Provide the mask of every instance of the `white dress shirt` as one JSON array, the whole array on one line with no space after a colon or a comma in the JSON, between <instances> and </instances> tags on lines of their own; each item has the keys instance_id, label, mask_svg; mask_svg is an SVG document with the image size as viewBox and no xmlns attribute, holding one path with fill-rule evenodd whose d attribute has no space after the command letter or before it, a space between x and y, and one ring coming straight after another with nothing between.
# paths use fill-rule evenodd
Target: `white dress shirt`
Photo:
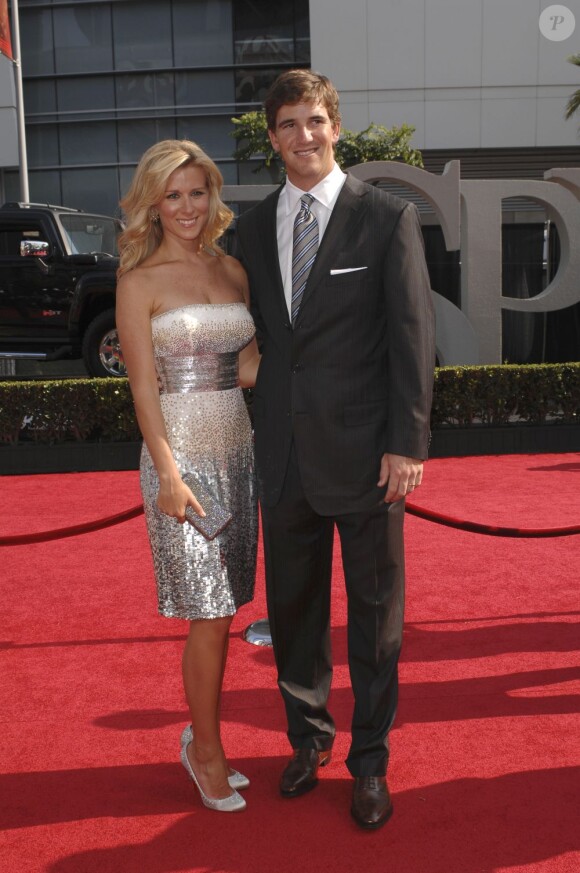
<instances>
[{"instance_id":1,"label":"white dress shirt","mask_svg":"<svg viewBox=\"0 0 580 873\"><path fill-rule=\"evenodd\" d=\"M322 239L338 196L346 179L346 174L341 171L336 162L331 172L308 192L303 191L294 185L287 179L285 185L280 194L277 206L277 234L278 252L286 302L289 314L291 313L293 228L296 217L300 210L300 199L306 193L310 193L314 197L314 201L310 207L318 222L319 230L319 246Z\"/></svg>"}]
</instances>

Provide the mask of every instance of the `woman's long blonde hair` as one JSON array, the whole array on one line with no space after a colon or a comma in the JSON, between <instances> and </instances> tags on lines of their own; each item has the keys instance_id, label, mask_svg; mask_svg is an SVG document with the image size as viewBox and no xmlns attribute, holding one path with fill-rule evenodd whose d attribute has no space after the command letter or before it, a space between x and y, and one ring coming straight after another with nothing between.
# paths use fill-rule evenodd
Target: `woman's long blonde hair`
<instances>
[{"instance_id":1,"label":"woman's long blonde hair","mask_svg":"<svg viewBox=\"0 0 580 873\"><path fill-rule=\"evenodd\" d=\"M217 166L196 143L186 140L164 140L149 148L141 158L128 191L120 203L126 219L126 228L119 238L120 263L117 275L120 276L142 263L160 244L163 234L160 222L153 220L153 208L163 197L169 177L178 168L188 165L200 167L205 173L209 192L208 221L201 234L201 246L217 255L224 255L223 251L216 242L233 220L233 212L222 202L220 195L223 184L223 178Z\"/></svg>"}]
</instances>

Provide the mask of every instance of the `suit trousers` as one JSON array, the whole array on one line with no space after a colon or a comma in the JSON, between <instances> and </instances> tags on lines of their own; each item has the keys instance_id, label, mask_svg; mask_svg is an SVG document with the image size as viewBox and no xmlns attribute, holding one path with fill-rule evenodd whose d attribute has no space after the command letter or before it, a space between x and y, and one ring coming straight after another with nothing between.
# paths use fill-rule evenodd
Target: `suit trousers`
<instances>
[{"instance_id":1,"label":"suit trousers","mask_svg":"<svg viewBox=\"0 0 580 873\"><path fill-rule=\"evenodd\" d=\"M275 506L262 506L268 612L278 675L278 684L284 701L288 723L288 737L293 748L331 749L336 729L327 707L332 675L330 636L330 608L333 541L335 525L340 537L348 606L347 632L349 669L354 698L351 744L346 763L352 776L385 775L388 759L388 733L395 717L398 694L398 662L402 639L404 599L404 549L403 538L404 500L386 505L382 500L367 511L332 516L320 515L314 510L303 491L297 460L293 446L280 500Z\"/></svg>"}]
</instances>

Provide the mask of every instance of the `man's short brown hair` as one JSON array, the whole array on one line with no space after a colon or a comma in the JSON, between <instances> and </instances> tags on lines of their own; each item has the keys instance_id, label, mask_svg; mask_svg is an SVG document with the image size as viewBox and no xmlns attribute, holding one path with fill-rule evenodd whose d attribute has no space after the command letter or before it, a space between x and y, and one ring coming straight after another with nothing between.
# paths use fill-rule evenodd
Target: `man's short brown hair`
<instances>
[{"instance_id":1,"label":"man's short brown hair","mask_svg":"<svg viewBox=\"0 0 580 873\"><path fill-rule=\"evenodd\" d=\"M268 129L275 132L277 115L280 108L285 105L293 105L299 103L320 103L324 106L333 125L340 123L339 98L337 91L329 79L323 75L307 69L293 69L284 72L277 78L268 91L264 103Z\"/></svg>"}]
</instances>

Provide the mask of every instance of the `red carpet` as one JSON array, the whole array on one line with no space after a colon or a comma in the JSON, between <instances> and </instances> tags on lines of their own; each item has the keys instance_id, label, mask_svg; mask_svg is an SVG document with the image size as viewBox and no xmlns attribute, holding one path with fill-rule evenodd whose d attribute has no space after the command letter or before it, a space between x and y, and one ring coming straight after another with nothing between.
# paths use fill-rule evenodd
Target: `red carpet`
<instances>
[{"instance_id":1,"label":"red carpet","mask_svg":"<svg viewBox=\"0 0 580 873\"><path fill-rule=\"evenodd\" d=\"M335 670L331 706L339 727L334 757L315 792L291 802L277 797L277 781L288 751L270 651L247 645L240 636L245 625L265 614L261 571L255 602L236 616L223 706L224 742L233 763L252 778L246 813L226 817L203 809L178 761L179 733L187 720L178 671L185 623L158 617L143 516L112 527L72 538L0 549L2 589L2 681L0 807L0 869L11 873L322 873L326 870L391 873L576 873L580 868L578 686L580 536L540 539L512 539L483 536L407 516L408 590L399 715L392 737L391 785L396 810L391 822L377 834L358 831L348 814L351 783L344 765L351 702L346 663L343 582L337 562L333 630ZM493 525L546 528L580 523L580 456L568 454L432 460L413 503L456 517ZM0 486L1 536L46 531L114 515L141 502L136 472L4 477Z\"/></svg>"}]
</instances>

